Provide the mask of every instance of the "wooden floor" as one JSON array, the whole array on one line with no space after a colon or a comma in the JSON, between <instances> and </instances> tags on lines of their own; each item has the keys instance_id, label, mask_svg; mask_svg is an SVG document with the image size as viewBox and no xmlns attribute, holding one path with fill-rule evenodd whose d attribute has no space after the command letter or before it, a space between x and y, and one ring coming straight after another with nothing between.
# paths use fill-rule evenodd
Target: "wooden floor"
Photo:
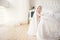
<instances>
[{"instance_id":1,"label":"wooden floor","mask_svg":"<svg viewBox=\"0 0 60 40\"><path fill-rule=\"evenodd\" d=\"M29 25L16 25L12 26L1 26L0 29L0 40L37 40L35 36L30 36L27 34L28 26Z\"/></svg>"}]
</instances>

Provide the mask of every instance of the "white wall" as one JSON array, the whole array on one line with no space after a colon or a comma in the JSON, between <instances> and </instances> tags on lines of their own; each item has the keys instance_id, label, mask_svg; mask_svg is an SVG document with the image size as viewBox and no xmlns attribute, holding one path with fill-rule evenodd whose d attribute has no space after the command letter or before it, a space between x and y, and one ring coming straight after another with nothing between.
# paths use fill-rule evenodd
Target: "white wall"
<instances>
[{"instance_id":1,"label":"white wall","mask_svg":"<svg viewBox=\"0 0 60 40\"><path fill-rule=\"evenodd\" d=\"M5 20L6 22L11 24L22 23L28 23L28 16L29 6L30 8L29 4L29 0L6 0L11 4L11 8L6 8L7 10L5 11L8 11L4 14L6 15Z\"/></svg>"},{"instance_id":2,"label":"white wall","mask_svg":"<svg viewBox=\"0 0 60 40\"><path fill-rule=\"evenodd\" d=\"M31 7L35 6L37 0L30 0L30 3Z\"/></svg>"}]
</instances>

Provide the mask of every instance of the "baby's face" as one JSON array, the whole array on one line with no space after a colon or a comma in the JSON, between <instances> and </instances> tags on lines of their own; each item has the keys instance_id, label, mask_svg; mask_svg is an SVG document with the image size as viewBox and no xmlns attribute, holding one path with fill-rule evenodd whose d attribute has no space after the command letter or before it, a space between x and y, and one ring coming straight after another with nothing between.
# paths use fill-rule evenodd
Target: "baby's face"
<instances>
[{"instance_id":1,"label":"baby's face","mask_svg":"<svg viewBox=\"0 0 60 40\"><path fill-rule=\"evenodd\" d=\"M39 14L41 12L42 8L41 6L38 6L37 11Z\"/></svg>"}]
</instances>

